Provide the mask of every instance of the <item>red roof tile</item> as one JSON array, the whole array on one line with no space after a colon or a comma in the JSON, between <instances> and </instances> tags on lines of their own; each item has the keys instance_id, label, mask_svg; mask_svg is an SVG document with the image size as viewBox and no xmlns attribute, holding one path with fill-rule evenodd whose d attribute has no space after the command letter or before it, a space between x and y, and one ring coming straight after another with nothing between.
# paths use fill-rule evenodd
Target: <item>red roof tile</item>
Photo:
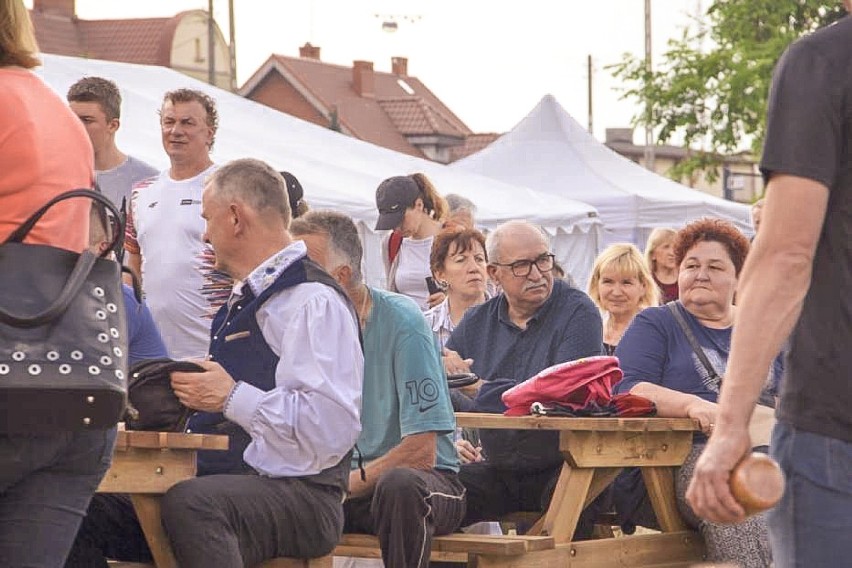
<instances>
[{"instance_id":1,"label":"red roof tile","mask_svg":"<svg viewBox=\"0 0 852 568\"><path fill-rule=\"evenodd\" d=\"M336 108L340 124L344 131L358 138L394 150L422 157L423 153L405 138L411 135L436 135L463 138L471 134L470 129L428 89L417 78L373 71L373 96L360 96L353 87L353 72L351 67L327 63L314 59L273 55L255 73L239 91L250 99L254 90L268 73L278 72L323 114L328 115Z\"/></svg>"},{"instance_id":2,"label":"red roof tile","mask_svg":"<svg viewBox=\"0 0 852 568\"><path fill-rule=\"evenodd\" d=\"M461 131L438 111L425 102L422 97L409 96L407 97L391 97L378 99L379 104L402 134L408 136L415 135L440 135L461 138L465 138L465 133Z\"/></svg>"},{"instance_id":3,"label":"red roof tile","mask_svg":"<svg viewBox=\"0 0 852 568\"><path fill-rule=\"evenodd\" d=\"M133 63L169 66L172 43L176 27L182 18L194 11L182 12L171 18L151 18L112 20L84 20L45 13L33 10L31 14L38 43L42 52L63 55L92 58Z\"/></svg>"},{"instance_id":4,"label":"red roof tile","mask_svg":"<svg viewBox=\"0 0 852 568\"><path fill-rule=\"evenodd\" d=\"M459 146L453 147L450 152L450 162L454 162L477 152L483 149L499 138L503 134L495 133L478 133L469 135L465 140L464 144Z\"/></svg>"}]
</instances>

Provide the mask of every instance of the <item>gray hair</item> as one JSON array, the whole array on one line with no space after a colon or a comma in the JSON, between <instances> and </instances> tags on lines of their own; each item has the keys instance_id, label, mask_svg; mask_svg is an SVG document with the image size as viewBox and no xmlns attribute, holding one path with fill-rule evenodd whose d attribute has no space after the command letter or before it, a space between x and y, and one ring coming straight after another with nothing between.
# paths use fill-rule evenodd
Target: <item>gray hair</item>
<instances>
[{"instance_id":1,"label":"gray hair","mask_svg":"<svg viewBox=\"0 0 852 568\"><path fill-rule=\"evenodd\" d=\"M457 194L448 194L444 196L447 202L450 214L454 213L457 211L467 211L474 215L477 211L476 205L469 199Z\"/></svg>"},{"instance_id":2,"label":"gray hair","mask_svg":"<svg viewBox=\"0 0 852 568\"><path fill-rule=\"evenodd\" d=\"M549 243L549 239L547 235L541 227L523 220L514 220L504 223L488 234L486 241L486 252L490 263L499 262L503 262L499 253L500 246L504 233L511 233L523 228L526 229L532 229L540 234L545 243Z\"/></svg>"},{"instance_id":3,"label":"gray hair","mask_svg":"<svg viewBox=\"0 0 852 568\"><path fill-rule=\"evenodd\" d=\"M294 220L290 229L293 236L318 235L328 235L329 253L342 263L350 267L352 274L352 284L360 284L363 279L361 268L363 252L362 244L355 224L351 218L336 211L324 210L312 210Z\"/></svg>"},{"instance_id":4,"label":"gray hair","mask_svg":"<svg viewBox=\"0 0 852 568\"><path fill-rule=\"evenodd\" d=\"M206 182L213 185L217 197L242 201L258 213L273 212L283 220L285 229L290 225L291 213L285 181L277 171L263 161L248 158L231 161L218 168L207 178Z\"/></svg>"}]
</instances>

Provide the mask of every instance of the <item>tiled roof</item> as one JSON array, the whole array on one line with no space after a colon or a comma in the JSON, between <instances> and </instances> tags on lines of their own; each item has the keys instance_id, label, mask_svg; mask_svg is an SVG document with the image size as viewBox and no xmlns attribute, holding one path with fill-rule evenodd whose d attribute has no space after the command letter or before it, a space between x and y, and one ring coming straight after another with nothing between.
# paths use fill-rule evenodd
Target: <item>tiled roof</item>
<instances>
[{"instance_id":1,"label":"tiled roof","mask_svg":"<svg viewBox=\"0 0 852 568\"><path fill-rule=\"evenodd\" d=\"M495 133L478 133L467 136L463 145L457 146L452 148L450 161L454 162L477 152L483 149L499 138L503 134Z\"/></svg>"},{"instance_id":2,"label":"tiled roof","mask_svg":"<svg viewBox=\"0 0 852 568\"><path fill-rule=\"evenodd\" d=\"M406 136L439 135L464 138L465 134L438 111L425 102L422 97L414 96L398 97L379 98L378 103L401 133Z\"/></svg>"},{"instance_id":3,"label":"tiled roof","mask_svg":"<svg viewBox=\"0 0 852 568\"><path fill-rule=\"evenodd\" d=\"M273 55L240 90L241 95L251 98L252 92L270 72L279 72L324 114L328 115L336 108L340 124L344 131L358 138L394 150L421 157L423 153L406 139L407 135L437 135L463 138L471 134L470 129L424 85L417 78L378 71L373 72L373 96L360 96L353 87L353 72L351 67L327 63L314 59Z\"/></svg>"},{"instance_id":4,"label":"tiled roof","mask_svg":"<svg viewBox=\"0 0 852 568\"><path fill-rule=\"evenodd\" d=\"M63 55L94 58L114 61L169 66L172 42L176 28L181 19L191 12L183 12L171 18L153 18L110 20L84 20L43 13L33 10L31 14L39 46L42 52Z\"/></svg>"}]
</instances>

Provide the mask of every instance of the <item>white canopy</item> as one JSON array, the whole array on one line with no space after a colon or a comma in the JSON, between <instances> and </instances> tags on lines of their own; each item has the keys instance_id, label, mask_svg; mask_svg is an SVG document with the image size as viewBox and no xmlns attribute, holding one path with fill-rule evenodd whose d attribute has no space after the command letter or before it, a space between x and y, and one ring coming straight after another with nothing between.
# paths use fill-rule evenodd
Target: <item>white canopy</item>
<instances>
[{"instance_id":1,"label":"white canopy","mask_svg":"<svg viewBox=\"0 0 852 568\"><path fill-rule=\"evenodd\" d=\"M162 148L157 113L166 90L187 87L203 91L216 98L219 117L219 126L212 155L217 164L246 156L261 159L278 169L291 171L305 188L305 197L312 208L338 210L351 216L359 226L365 249L364 269L368 283L383 286L384 274L380 251L381 234L373 231L377 216L374 198L376 186L386 177L423 171L442 193L455 193L465 196L477 205L477 224L489 230L510 219L525 219L543 226L553 239L552 246L563 266L581 283L586 280L599 245L601 225L594 207L570 199L541 194L521 186L511 185L478 175L452 170L443 165L388 150L309 123L226 91L221 90L164 67L127 64L45 54L39 73L50 86L64 97L70 85L83 76L97 75L115 81L123 95L122 118L116 142L122 150L160 168L168 168L168 159Z\"/></svg>"},{"instance_id":2,"label":"white canopy","mask_svg":"<svg viewBox=\"0 0 852 568\"><path fill-rule=\"evenodd\" d=\"M481 174L509 183L521 184L545 193L582 200L596 207L604 224L604 243L631 242L642 247L654 227L678 228L691 220L706 216L713 216L729 220L746 233L751 233L748 207L694 190L645 169L618 154L599 142L571 117L552 95L546 95L530 113L509 132L484 149L451 165L453 169Z\"/></svg>"}]
</instances>

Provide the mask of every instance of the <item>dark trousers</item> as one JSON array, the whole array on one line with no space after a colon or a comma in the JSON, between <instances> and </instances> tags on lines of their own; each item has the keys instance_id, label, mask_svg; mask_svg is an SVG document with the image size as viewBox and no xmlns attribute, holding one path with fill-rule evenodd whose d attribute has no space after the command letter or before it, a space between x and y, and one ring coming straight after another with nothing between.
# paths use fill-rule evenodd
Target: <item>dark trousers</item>
<instances>
[{"instance_id":1,"label":"dark trousers","mask_svg":"<svg viewBox=\"0 0 852 568\"><path fill-rule=\"evenodd\" d=\"M482 521L496 521L510 513L522 511L545 511L549 505L562 466L536 471L527 472L497 468L487 462L477 462L462 465L459 478L467 491L467 511L463 524L465 526ZM574 540L586 539L591 537L595 519L608 506L610 499L608 492L604 493L585 509L581 515L574 536Z\"/></svg>"},{"instance_id":2,"label":"dark trousers","mask_svg":"<svg viewBox=\"0 0 852 568\"><path fill-rule=\"evenodd\" d=\"M265 560L277 557L313 558L328 554L339 541L343 526L342 491L296 478L268 478L255 475L210 475L189 480L176 485L164 496L162 504L162 522L179 565L183 568L238 568L255 566ZM111 495L94 503L77 539L74 552L65 567L104 567L106 558L130 561L150 561L150 554L127 496Z\"/></svg>"},{"instance_id":3,"label":"dark trousers","mask_svg":"<svg viewBox=\"0 0 852 568\"><path fill-rule=\"evenodd\" d=\"M429 565L432 536L453 533L459 526L464 516L465 504L465 490L454 472L433 469L427 471L408 468L394 468L380 477L372 496L352 499L344 503L345 519L345 531L375 534L379 539L384 563L387 568L423 568Z\"/></svg>"},{"instance_id":4,"label":"dark trousers","mask_svg":"<svg viewBox=\"0 0 852 568\"><path fill-rule=\"evenodd\" d=\"M62 565L71 546L92 495L110 465L115 437L115 428L103 430L27 435L0 434L0 566L7 568L54 568Z\"/></svg>"},{"instance_id":5,"label":"dark trousers","mask_svg":"<svg viewBox=\"0 0 852 568\"><path fill-rule=\"evenodd\" d=\"M96 494L91 501L65 565L66 568L108 568L107 559L135 562L151 563L153 560L131 501L128 495L120 494Z\"/></svg>"}]
</instances>

